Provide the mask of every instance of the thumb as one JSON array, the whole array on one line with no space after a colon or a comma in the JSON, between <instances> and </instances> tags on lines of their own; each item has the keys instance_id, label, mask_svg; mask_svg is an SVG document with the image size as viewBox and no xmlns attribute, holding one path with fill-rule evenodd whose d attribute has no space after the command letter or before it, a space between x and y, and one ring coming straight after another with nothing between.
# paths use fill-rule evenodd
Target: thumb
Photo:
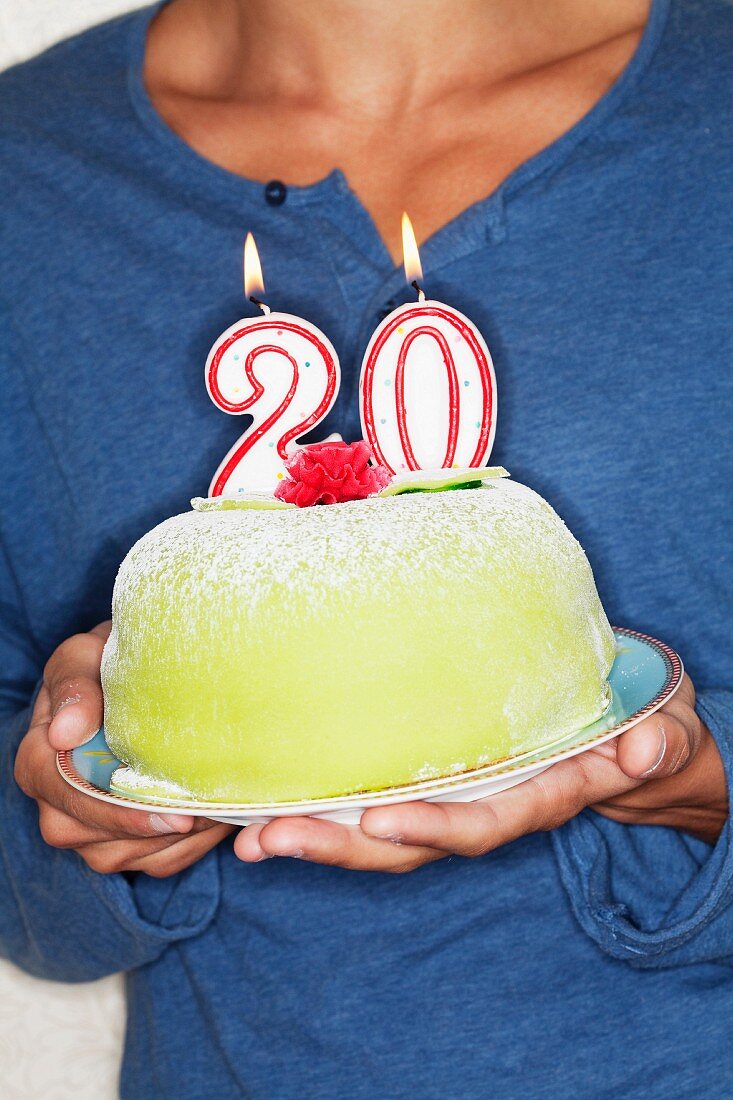
<instances>
[{"instance_id":1,"label":"thumb","mask_svg":"<svg viewBox=\"0 0 733 1100\"><path fill-rule=\"evenodd\" d=\"M665 707L620 736L617 745L617 765L630 778L641 780L666 778L683 770L695 757L701 742L701 724L692 707L677 708Z\"/></svg>"},{"instance_id":2,"label":"thumb","mask_svg":"<svg viewBox=\"0 0 733 1100\"><path fill-rule=\"evenodd\" d=\"M56 749L71 749L88 741L101 726L103 717L103 700L100 679L100 661L105 640L97 634L78 634L61 644L49 660L45 670L44 679L48 693L51 718L48 734L49 743Z\"/></svg>"},{"instance_id":3,"label":"thumb","mask_svg":"<svg viewBox=\"0 0 733 1100\"><path fill-rule=\"evenodd\" d=\"M70 683L67 695L60 697L56 692L52 704L52 717L48 730L48 741L55 750L72 749L88 742L101 727L103 719L103 707L102 694L100 685L91 680L79 678Z\"/></svg>"}]
</instances>

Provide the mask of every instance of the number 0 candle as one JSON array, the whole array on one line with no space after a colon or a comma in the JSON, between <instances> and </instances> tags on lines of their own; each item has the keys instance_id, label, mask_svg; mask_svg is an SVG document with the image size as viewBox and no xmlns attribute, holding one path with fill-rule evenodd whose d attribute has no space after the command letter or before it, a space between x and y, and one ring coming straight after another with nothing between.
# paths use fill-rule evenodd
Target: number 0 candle
<instances>
[{"instance_id":1,"label":"number 0 candle","mask_svg":"<svg viewBox=\"0 0 733 1100\"><path fill-rule=\"evenodd\" d=\"M410 219L404 213L402 221L403 251L406 277L418 291L418 302L398 307L376 328L364 356L360 381L360 411L363 432L374 452L375 460L397 475L408 470L484 466L492 447L496 423L496 381L490 353L478 329L463 314L442 302L427 300L421 287L422 269Z\"/></svg>"},{"instance_id":2,"label":"number 0 candle","mask_svg":"<svg viewBox=\"0 0 733 1100\"><path fill-rule=\"evenodd\" d=\"M339 360L333 346L322 332L303 318L273 311L254 294L264 294L264 283L254 238L248 233L244 251L245 295L262 310L262 316L239 320L218 337L208 356L205 371L207 390L213 402L225 412L233 415L252 414L253 422L224 457L211 482L209 493L211 497L253 491L272 491L284 476L288 447L324 419L336 399L340 384Z\"/></svg>"}]
</instances>

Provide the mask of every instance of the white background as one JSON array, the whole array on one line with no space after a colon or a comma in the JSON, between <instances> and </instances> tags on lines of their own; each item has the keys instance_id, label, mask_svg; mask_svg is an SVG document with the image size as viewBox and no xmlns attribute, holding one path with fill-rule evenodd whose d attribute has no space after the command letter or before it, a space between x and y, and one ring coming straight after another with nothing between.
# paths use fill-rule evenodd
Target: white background
<instances>
[{"instance_id":1,"label":"white background","mask_svg":"<svg viewBox=\"0 0 733 1100\"><path fill-rule=\"evenodd\" d=\"M118 976L91 984L69 986L32 979L0 959L0 1094L3 1100L111 1100L117 1096L117 1078L124 1017L122 981ZM141 5L139 0L0 0L0 70L9 66L90 25Z\"/></svg>"}]
</instances>

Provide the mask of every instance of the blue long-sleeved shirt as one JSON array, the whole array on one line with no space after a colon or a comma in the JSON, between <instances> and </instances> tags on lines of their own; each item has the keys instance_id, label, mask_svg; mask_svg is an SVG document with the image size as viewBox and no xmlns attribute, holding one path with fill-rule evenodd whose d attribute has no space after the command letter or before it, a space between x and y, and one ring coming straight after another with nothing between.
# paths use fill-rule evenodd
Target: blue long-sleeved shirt
<instances>
[{"instance_id":1,"label":"blue long-sleeved shirt","mask_svg":"<svg viewBox=\"0 0 733 1100\"><path fill-rule=\"evenodd\" d=\"M409 293L363 207L339 172L307 188L288 187L279 206L262 183L241 179L203 160L168 129L146 96L140 72L150 9L95 29L0 77L0 368L2 372L0 638L0 950L30 972L72 982L127 970L130 1020L120 1089L134 1100L398 1098L696 1097L733 1095L730 1007L733 996L733 855L730 823L714 848L666 828L621 826L587 812L553 834L529 836L481 859L447 859L401 877L341 871L285 859L243 866L227 841L189 871L168 880L95 874L75 854L43 845L34 804L13 785L12 764L44 662L61 639L108 616L116 566L134 541L161 518L187 509L243 426L216 409L205 393L202 365L213 338L242 314L240 281L242 236L253 229L263 254L271 304L314 320L337 346L345 376L338 403L321 430L358 438L357 382L361 356L378 319ZM422 251L429 293L463 310L481 327L495 358L501 400L494 460L548 497L587 549L611 621L660 635L681 652L699 693L699 707L733 775L732 472L733 259L730 202L733 179L733 9L721 0L656 0L638 52L613 88L582 121L428 241Z\"/></svg>"}]
</instances>

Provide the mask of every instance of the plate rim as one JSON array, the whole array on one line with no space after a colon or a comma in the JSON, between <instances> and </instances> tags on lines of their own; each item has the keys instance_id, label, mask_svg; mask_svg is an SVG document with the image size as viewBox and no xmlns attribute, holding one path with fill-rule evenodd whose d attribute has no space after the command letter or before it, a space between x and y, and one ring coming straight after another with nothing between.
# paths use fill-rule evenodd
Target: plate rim
<instances>
[{"instance_id":1,"label":"plate rim","mask_svg":"<svg viewBox=\"0 0 733 1100\"><path fill-rule=\"evenodd\" d=\"M563 752L562 745L583 730L574 731L548 744L507 759L448 776L438 777L378 790L331 796L318 799L262 803L231 803L176 799L138 802L133 798L97 787L79 774L73 763L73 749L58 751L56 759L57 768L63 779L73 788L98 800L147 813L157 809L189 816L207 816L212 818L226 814L240 814L244 816L292 816L376 805L386 802L414 801L426 797L437 798L440 794L467 788L475 784L509 774L519 774L542 765L543 769L617 737L661 708L678 690L684 674L683 661L672 647L648 634L625 627L612 627L614 635L635 639L650 646L664 659L666 673L665 681L653 699L616 726L574 744ZM544 756L553 746L557 746L557 752Z\"/></svg>"}]
</instances>

